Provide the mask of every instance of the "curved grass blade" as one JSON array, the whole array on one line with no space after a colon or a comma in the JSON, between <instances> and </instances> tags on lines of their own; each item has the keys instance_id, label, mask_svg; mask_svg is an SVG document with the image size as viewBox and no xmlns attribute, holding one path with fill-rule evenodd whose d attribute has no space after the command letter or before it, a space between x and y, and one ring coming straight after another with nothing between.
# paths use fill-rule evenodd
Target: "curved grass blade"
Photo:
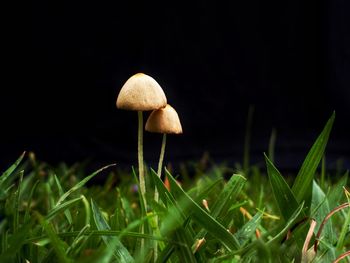
<instances>
[{"instance_id":1,"label":"curved grass blade","mask_svg":"<svg viewBox=\"0 0 350 263\"><path fill-rule=\"evenodd\" d=\"M98 174L104 170L108 168L117 165L115 164L110 164L96 171L90 175L86 177L70 189L60 197L56 204L56 206L58 206L71 194L79 189L83 186L91 179Z\"/></svg>"},{"instance_id":2,"label":"curved grass blade","mask_svg":"<svg viewBox=\"0 0 350 263\"><path fill-rule=\"evenodd\" d=\"M302 165L294 182L292 189L297 201L300 202L303 200L307 200L306 207L308 207L311 200L312 188L312 183L314 176L316 170L323 156L334 121L335 117L335 111L327 122L323 130L313 145L306 157Z\"/></svg>"},{"instance_id":3,"label":"curved grass blade","mask_svg":"<svg viewBox=\"0 0 350 263\"><path fill-rule=\"evenodd\" d=\"M63 211L64 213L69 210L66 210L71 207L83 199L83 196L80 196L80 197L70 200L59 205L53 208L48 214L45 218L45 219L49 221L53 218L58 214Z\"/></svg>"},{"instance_id":4,"label":"curved grass blade","mask_svg":"<svg viewBox=\"0 0 350 263\"><path fill-rule=\"evenodd\" d=\"M55 173L54 176L53 176L58 189L59 196L62 196L64 193L63 189L58 178L57 177ZM72 225L72 218L71 214L69 210L66 210L64 213L70 225L71 223Z\"/></svg>"},{"instance_id":5,"label":"curved grass blade","mask_svg":"<svg viewBox=\"0 0 350 263\"><path fill-rule=\"evenodd\" d=\"M299 216L300 215L301 215L303 207L304 207L304 202L302 202L290 217L289 219L282 230L275 236L270 240L266 243L269 244L273 244L273 243L281 241L296 222Z\"/></svg>"},{"instance_id":6,"label":"curved grass blade","mask_svg":"<svg viewBox=\"0 0 350 263\"><path fill-rule=\"evenodd\" d=\"M3 185L6 180L15 170L21 162L24 157L24 156L26 152L23 152L21 156L16 160L14 164L11 165L0 177L0 190L6 190L1 188L3 188Z\"/></svg>"},{"instance_id":7,"label":"curved grass blade","mask_svg":"<svg viewBox=\"0 0 350 263\"><path fill-rule=\"evenodd\" d=\"M90 229L90 225L88 224L82 228L69 247L66 251L67 256L68 255L74 251L75 251L78 246L81 242L82 240L86 239L86 232Z\"/></svg>"}]
</instances>

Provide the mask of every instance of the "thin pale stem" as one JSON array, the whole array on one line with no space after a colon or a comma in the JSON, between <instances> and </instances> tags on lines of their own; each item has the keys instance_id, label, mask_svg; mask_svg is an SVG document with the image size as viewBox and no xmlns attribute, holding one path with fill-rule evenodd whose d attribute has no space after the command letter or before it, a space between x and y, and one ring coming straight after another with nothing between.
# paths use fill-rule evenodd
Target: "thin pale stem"
<instances>
[{"instance_id":1,"label":"thin pale stem","mask_svg":"<svg viewBox=\"0 0 350 263\"><path fill-rule=\"evenodd\" d=\"M144 172L143 150L143 115L142 111L138 111L138 157L139 175L139 179L140 189L142 197L143 197L145 210L147 211L146 202L146 196L145 198L146 190Z\"/></svg>"},{"instance_id":2,"label":"thin pale stem","mask_svg":"<svg viewBox=\"0 0 350 263\"><path fill-rule=\"evenodd\" d=\"M319 241L323 228L332 215L341 210L345 208L350 206L350 203L345 203L335 208L329 212L323 220L321 224L317 233L316 238L314 245L314 251L317 252Z\"/></svg>"},{"instance_id":3,"label":"thin pale stem","mask_svg":"<svg viewBox=\"0 0 350 263\"><path fill-rule=\"evenodd\" d=\"M313 219L311 219L311 223L302 249L302 255L301 262L310 262L312 258L316 255L315 251L313 251L309 252L309 246L311 239L313 236L314 230L316 226L316 221Z\"/></svg>"},{"instance_id":4,"label":"thin pale stem","mask_svg":"<svg viewBox=\"0 0 350 263\"><path fill-rule=\"evenodd\" d=\"M142 111L138 111L138 157L139 175L140 193L141 191L142 200L140 200L141 203L143 199L143 204L145 209L145 213L148 213L147 212L146 191L144 173L143 149L143 113ZM141 239L141 253L143 253L145 244L144 243L144 239ZM144 234L145 230L144 228L144 224L142 224L141 227L141 234Z\"/></svg>"},{"instance_id":5,"label":"thin pale stem","mask_svg":"<svg viewBox=\"0 0 350 263\"><path fill-rule=\"evenodd\" d=\"M350 251L348 251L342 254L334 261L333 262L333 263L337 263L341 261L340 260L344 259L345 257L350 256Z\"/></svg>"},{"instance_id":6,"label":"thin pale stem","mask_svg":"<svg viewBox=\"0 0 350 263\"><path fill-rule=\"evenodd\" d=\"M161 178L162 169L164 157L166 144L166 134L164 133L163 135L161 148L159 160L157 174L158 177ZM154 241L154 262L156 262L158 255L158 246L157 241ZM155 202L158 202L159 200L159 194L157 188L155 188L155 192L154 197ZM155 224L158 228L158 216L155 216Z\"/></svg>"},{"instance_id":7,"label":"thin pale stem","mask_svg":"<svg viewBox=\"0 0 350 263\"><path fill-rule=\"evenodd\" d=\"M166 143L166 134L164 133L163 135L161 148L159 160L157 174L159 178L161 178L163 162L164 158ZM155 191L155 201L158 202L159 200L159 194L156 188Z\"/></svg>"}]
</instances>

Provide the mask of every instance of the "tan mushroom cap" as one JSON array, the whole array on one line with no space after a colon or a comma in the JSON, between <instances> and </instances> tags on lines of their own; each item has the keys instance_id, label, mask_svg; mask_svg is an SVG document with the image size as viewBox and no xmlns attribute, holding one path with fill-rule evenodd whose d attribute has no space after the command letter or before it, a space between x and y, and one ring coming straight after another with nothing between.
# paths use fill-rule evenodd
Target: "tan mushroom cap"
<instances>
[{"instance_id":1,"label":"tan mushroom cap","mask_svg":"<svg viewBox=\"0 0 350 263\"><path fill-rule=\"evenodd\" d=\"M177 113L173 107L172 108L169 104L165 106L167 107L157 110L154 110L150 115L146 123L145 127L146 131L159 133L174 134L179 134L183 133L181 124Z\"/></svg>"},{"instance_id":2,"label":"tan mushroom cap","mask_svg":"<svg viewBox=\"0 0 350 263\"><path fill-rule=\"evenodd\" d=\"M154 78L142 73L137 73L129 78L125 83L121 89L118 96L116 103L117 108L128 110L147 111L152 110L159 109L166 106L167 100L163 90Z\"/></svg>"}]
</instances>

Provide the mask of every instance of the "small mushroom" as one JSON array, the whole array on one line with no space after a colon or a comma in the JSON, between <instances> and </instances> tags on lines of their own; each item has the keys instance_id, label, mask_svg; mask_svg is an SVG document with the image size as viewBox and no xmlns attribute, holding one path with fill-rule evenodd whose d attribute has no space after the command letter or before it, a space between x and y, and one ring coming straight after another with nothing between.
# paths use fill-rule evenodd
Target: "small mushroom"
<instances>
[{"instance_id":1,"label":"small mushroom","mask_svg":"<svg viewBox=\"0 0 350 263\"><path fill-rule=\"evenodd\" d=\"M162 165L164 157L166 142L166 134L181 134L183 133L181 124L177 113L173 107L172 108L169 104L165 107L158 110L154 110L150 115L146 123L145 130L149 132L160 133L164 134L163 135L162 143L159 161L157 174L159 178L161 177ZM156 190L155 200L158 201L158 193Z\"/></svg>"},{"instance_id":2,"label":"small mushroom","mask_svg":"<svg viewBox=\"0 0 350 263\"><path fill-rule=\"evenodd\" d=\"M144 175L143 150L143 111L147 111L159 109L167 105L167 100L163 90L154 78L142 73L137 73L129 78L122 87L117 98L116 104L117 108L128 110L133 110L138 111L138 156L139 176L140 188L141 194L144 200L145 209L147 205L145 195L146 191Z\"/></svg>"},{"instance_id":3,"label":"small mushroom","mask_svg":"<svg viewBox=\"0 0 350 263\"><path fill-rule=\"evenodd\" d=\"M168 104L165 107L158 110L154 110L150 115L146 123L146 125L145 130L150 132L168 134L179 134L183 133L181 124L177 113L173 107Z\"/></svg>"},{"instance_id":4,"label":"small mushroom","mask_svg":"<svg viewBox=\"0 0 350 263\"><path fill-rule=\"evenodd\" d=\"M156 110L152 112L147 120L145 128L146 131L157 133L162 133L163 135L162 143L159 161L157 174L159 178L161 178L162 166L163 161L164 157L166 142L166 134L182 134L182 127L177 113L173 107L168 104L163 108ZM155 242L153 251L155 260L158 256L158 247L157 242ZM157 202L159 201L159 194L157 188L155 188L154 200ZM158 218L156 215L154 219L157 226L158 224Z\"/></svg>"}]
</instances>

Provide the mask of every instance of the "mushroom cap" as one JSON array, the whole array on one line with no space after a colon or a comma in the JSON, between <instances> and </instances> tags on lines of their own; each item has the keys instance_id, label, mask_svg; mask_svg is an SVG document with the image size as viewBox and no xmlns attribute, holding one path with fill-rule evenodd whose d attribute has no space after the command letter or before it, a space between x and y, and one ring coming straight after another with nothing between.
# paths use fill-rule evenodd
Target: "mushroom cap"
<instances>
[{"instance_id":1,"label":"mushroom cap","mask_svg":"<svg viewBox=\"0 0 350 263\"><path fill-rule=\"evenodd\" d=\"M183 133L181 124L177 113L173 107L172 107L168 104L166 107L156 110L153 111L148 118L145 127L146 131L159 133L174 134L179 134Z\"/></svg>"},{"instance_id":2,"label":"mushroom cap","mask_svg":"<svg viewBox=\"0 0 350 263\"><path fill-rule=\"evenodd\" d=\"M121 89L118 96L116 103L117 108L128 110L147 111L152 110L159 109L166 106L167 100L163 90L154 78L142 73L137 73L129 78L125 83Z\"/></svg>"}]
</instances>

